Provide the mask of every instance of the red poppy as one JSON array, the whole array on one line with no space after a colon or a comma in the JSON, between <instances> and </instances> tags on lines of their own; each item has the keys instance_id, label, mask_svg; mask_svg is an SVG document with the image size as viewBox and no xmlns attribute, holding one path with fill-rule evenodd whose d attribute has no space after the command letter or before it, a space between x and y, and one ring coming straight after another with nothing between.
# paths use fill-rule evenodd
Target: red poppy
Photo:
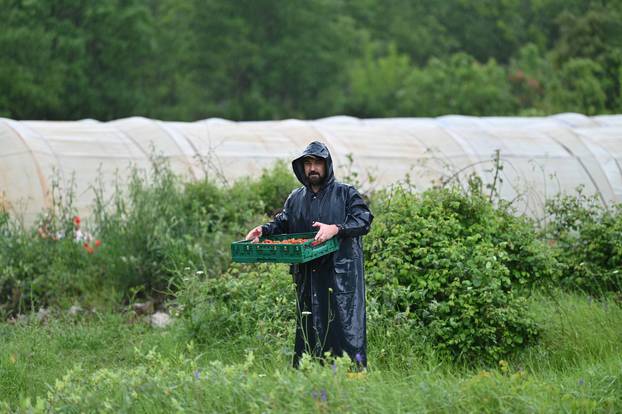
<instances>
[{"instance_id":1,"label":"red poppy","mask_svg":"<svg viewBox=\"0 0 622 414\"><path fill-rule=\"evenodd\" d=\"M98 239L96 240L95 241L95 246L98 247L101 245L101 241Z\"/></svg>"},{"instance_id":2,"label":"red poppy","mask_svg":"<svg viewBox=\"0 0 622 414\"><path fill-rule=\"evenodd\" d=\"M73 223L76 225L80 225L80 223L81 221L79 216L74 216L73 219Z\"/></svg>"},{"instance_id":3,"label":"red poppy","mask_svg":"<svg viewBox=\"0 0 622 414\"><path fill-rule=\"evenodd\" d=\"M84 244L83 242L83 247L87 249L90 247L88 243L86 241Z\"/></svg>"}]
</instances>

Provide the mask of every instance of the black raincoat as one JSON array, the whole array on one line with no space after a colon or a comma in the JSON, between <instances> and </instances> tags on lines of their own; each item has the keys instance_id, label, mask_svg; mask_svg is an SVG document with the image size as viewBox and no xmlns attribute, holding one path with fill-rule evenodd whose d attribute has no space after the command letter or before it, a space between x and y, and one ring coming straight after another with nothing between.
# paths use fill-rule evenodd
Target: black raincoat
<instances>
[{"instance_id":1,"label":"black raincoat","mask_svg":"<svg viewBox=\"0 0 622 414\"><path fill-rule=\"evenodd\" d=\"M311 225L315 222L342 225L337 236L339 243L338 251L306 263L292 266L292 273L297 286L297 323L295 347L294 366L298 367L300 356L305 353L321 357L326 351L341 357L344 352L361 366L367 366L366 345L366 326L365 289L362 244L361 237L369 231L373 216L363 199L354 187L335 181L331 157L327 147L319 142L311 142L300 157L292 162L294 173L303 186L293 191L286 201L282 212L278 214L272 222L262 226L262 235L309 232L318 230ZM314 194L304 173L303 157L310 155L322 158L326 163L325 178L319 191Z\"/></svg>"}]
</instances>

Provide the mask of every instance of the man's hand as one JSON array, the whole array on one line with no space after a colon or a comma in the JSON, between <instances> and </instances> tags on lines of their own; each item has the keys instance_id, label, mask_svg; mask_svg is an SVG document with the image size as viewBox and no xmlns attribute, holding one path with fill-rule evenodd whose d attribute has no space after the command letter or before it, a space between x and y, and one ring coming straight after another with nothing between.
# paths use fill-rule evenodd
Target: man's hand
<instances>
[{"instance_id":1,"label":"man's hand","mask_svg":"<svg viewBox=\"0 0 622 414\"><path fill-rule=\"evenodd\" d=\"M257 243L259 242L259 238L262 234L262 226L258 226L254 228L247 234L245 240L251 240L251 243Z\"/></svg>"},{"instance_id":2,"label":"man's hand","mask_svg":"<svg viewBox=\"0 0 622 414\"><path fill-rule=\"evenodd\" d=\"M314 222L311 226L319 228L317 233L315 237L315 241L321 243L326 241L334 237L338 233L339 229L336 225L332 224L326 224L318 222Z\"/></svg>"}]
</instances>

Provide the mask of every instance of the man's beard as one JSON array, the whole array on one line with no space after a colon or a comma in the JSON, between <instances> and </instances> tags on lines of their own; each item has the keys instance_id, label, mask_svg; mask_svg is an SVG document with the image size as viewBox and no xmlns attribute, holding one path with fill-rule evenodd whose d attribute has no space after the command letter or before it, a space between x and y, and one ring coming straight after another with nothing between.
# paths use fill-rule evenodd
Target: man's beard
<instances>
[{"instance_id":1,"label":"man's beard","mask_svg":"<svg viewBox=\"0 0 622 414\"><path fill-rule=\"evenodd\" d=\"M324 179L324 177L323 177L317 173L311 173L307 175L308 180L311 185L320 185L323 183Z\"/></svg>"}]
</instances>

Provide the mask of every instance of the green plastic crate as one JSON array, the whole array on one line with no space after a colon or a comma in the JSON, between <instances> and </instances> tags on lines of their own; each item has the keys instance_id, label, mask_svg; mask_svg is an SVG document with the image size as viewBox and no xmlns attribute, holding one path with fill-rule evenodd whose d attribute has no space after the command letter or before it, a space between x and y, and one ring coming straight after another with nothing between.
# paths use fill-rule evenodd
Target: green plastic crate
<instances>
[{"instance_id":1,"label":"green plastic crate","mask_svg":"<svg viewBox=\"0 0 622 414\"><path fill-rule=\"evenodd\" d=\"M232 257L233 261L244 263L269 262L272 263L304 263L335 251L339 249L339 243L336 237L315 246L311 245L315 236L316 232L305 233L283 234L260 238L260 243L255 243L245 240L233 242L231 245ZM261 244L262 241L268 239L274 241L291 239L292 238L311 239L303 244L281 244L277 243L267 244Z\"/></svg>"}]
</instances>

